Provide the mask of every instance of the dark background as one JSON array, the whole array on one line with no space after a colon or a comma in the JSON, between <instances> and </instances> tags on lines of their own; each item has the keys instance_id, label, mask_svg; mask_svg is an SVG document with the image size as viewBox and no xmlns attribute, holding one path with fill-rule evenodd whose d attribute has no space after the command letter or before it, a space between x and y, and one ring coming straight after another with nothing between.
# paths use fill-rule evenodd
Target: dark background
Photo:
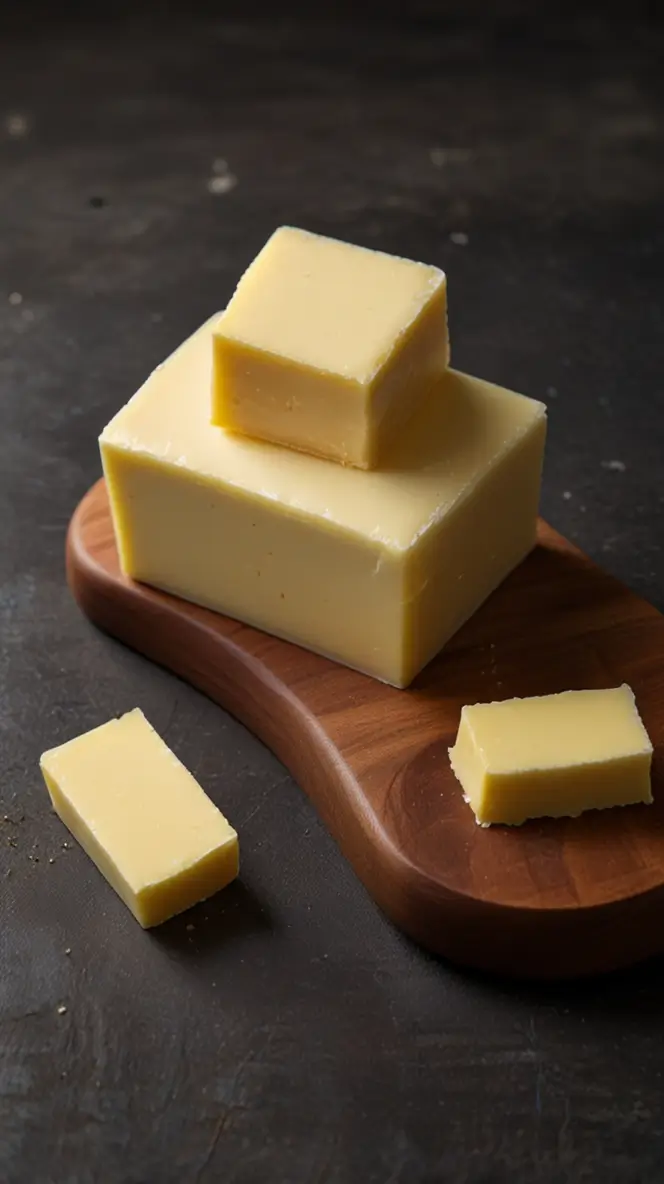
<instances>
[{"instance_id":1,"label":"dark background","mask_svg":"<svg viewBox=\"0 0 664 1184\"><path fill-rule=\"evenodd\" d=\"M242 270L277 223L288 222L442 265L449 274L454 364L549 402L551 431L542 507L549 520L639 592L664 609L663 501L664 366L664 32L642 7L446 4L302 6L200 5L86 7L9 3L0 13L0 1180L6 1184L400 1184L662 1183L664 1168L662 962L593 983L537 988L467 975L421 953L378 914L289 776L255 739L203 697L95 631L79 614L64 585L65 527L76 502L99 473L97 433L157 362L228 298ZM241 831L242 882L151 935L142 932L52 814L37 766L39 752L138 704Z\"/></svg>"}]
</instances>

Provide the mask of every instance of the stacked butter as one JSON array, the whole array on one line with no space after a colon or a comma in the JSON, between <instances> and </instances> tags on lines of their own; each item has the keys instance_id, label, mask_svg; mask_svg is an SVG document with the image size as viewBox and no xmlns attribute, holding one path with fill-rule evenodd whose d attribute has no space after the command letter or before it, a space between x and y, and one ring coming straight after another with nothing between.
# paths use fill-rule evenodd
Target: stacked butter
<instances>
[{"instance_id":1,"label":"stacked butter","mask_svg":"<svg viewBox=\"0 0 664 1184\"><path fill-rule=\"evenodd\" d=\"M209 320L158 369L104 430L100 443L122 569L127 575L257 627L399 687L405 687L534 545L546 424L544 405L449 368L445 277L438 269L290 228L277 230L242 278L226 312Z\"/></svg>"}]
</instances>

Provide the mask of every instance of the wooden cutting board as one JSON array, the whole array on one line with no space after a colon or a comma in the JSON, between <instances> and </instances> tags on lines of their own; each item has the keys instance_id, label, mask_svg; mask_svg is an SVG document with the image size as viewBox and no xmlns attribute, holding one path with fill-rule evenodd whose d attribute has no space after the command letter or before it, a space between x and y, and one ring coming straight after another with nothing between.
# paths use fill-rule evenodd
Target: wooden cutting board
<instances>
[{"instance_id":1,"label":"wooden cutting board","mask_svg":"<svg viewBox=\"0 0 664 1184\"><path fill-rule=\"evenodd\" d=\"M403 930L431 950L464 965L518 976L560 978L614 969L664 950L664 617L599 568L543 522L537 548L406 691L399 691L220 615L126 579L120 572L104 482L100 480L84 498L72 518L66 546L69 586L82 609L96 625L201 689L250 728L277 754L312 799L340 847L379 906ZM450 768L448 757L464 703L613 685L626 681L633 687L642 716L656 749L653 770L655 804L588 813L576 819L533 821L520 828L478 828Z\"/></svg>"}]
</instances>

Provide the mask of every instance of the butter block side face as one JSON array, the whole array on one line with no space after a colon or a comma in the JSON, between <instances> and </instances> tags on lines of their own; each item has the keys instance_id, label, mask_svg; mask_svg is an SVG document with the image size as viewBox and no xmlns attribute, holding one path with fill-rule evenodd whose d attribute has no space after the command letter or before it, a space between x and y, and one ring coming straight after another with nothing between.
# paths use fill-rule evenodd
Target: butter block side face
<instances>
[{"instance_id":1,"label":"butter block side face","mask_svg":"<svg viewBox=\"0 0 664 1184\"><path fill-rule=\"evenodd\" d=\"M405 686L533 544L546 420L542 405L448 369L404 432L387 468L371 473L320 461L303 453L227 433L210 425L208 415L211 321L156 372L102 433L101 448L123 568L129 575L294 642L396 686Z\"/></svg>"},{"instance_id":2,"label":"butter block side face","mask_svg":"<svg viewBox=\"0 0 664 1184\"><path fill-rule=\"evenodd\" d=\"M547 420L541 415L531 422L503 460L491 467L453 510L426 533L420 546L413 549L409 585L421 590L413 603L407 624L407 682L453 636L532 549L536 541L537 521Z\"/></svg>"},{"instance_id":3,"label":"butter block side face","mask_svg":"<svg viewBox=\"0 0 664 1184\"><path fill-rule=\"evenodd\" d=\"M212 421L228 430L277 443L362 468L375 468L398 428L408 420L449 360L445 276L438 269L283 226L274 234L242 278L229 305L215 327L212 393Z\"/></svg>"},{"instance_id":4,"label":"butter block side face","mask_svg":"<svg viewBox=\"0 0 664 1184\"><path fill-rule=\"evenodd\" d=\"M650 779L651 756L641 752L630 757L608 758L604 761L565 769L559 767L546 771L521 772L515 775L486 773L481 797L476 814L479 822L519 825L531 817L575 817L588 810L652 802Z\"/></svg>"},{"instance_id":5,"label":"butter block side face","mask_svg":"<svg viewBox=\"0 0 664 1184\"><path fill-rule=\"evenodd\" d=\"M379 545L338 530L324 517L313 519L287 512L281 503L227 489L221 492L180 472L159 466L147 466L136 456L106 446L104 464L108 484L112 487L125 570L134 578L295 643L385 681L399 681L402 677L402 647L403 565L399 557L382 551Z\"/></svg>"},{"instance_id":6,"label":"butter block side face","mask_svg":"<svg viewBox=\"0 0 664 1184\"><path fill-rule=\"evenodd\" d=\"M409 330L401 334L392 353L382 365L369 390L370 407L367 437L359 467L373 469L387 462L402 429L419 409L426 397L449 365L450 355L447 322L447 303L446 282L444 277Z\"/></svg>"},{"instance_id":7,"label":"butter block side face","mask_svg":"<svg viewBox=\"0 0 664 1184\"><path fill-rule=\"evenodd\" d=\"M271 355L216 333L214 340L214 362L212 420L215 424L238 434L269 441L342 463L366 467L361 461L370 454L369 419L365 395L357 383L340 379L337 375L311 370L279 356Z\"/></svg>"},{"instance_id":8,"label":"butter block side face","mask_svg":"<svg viewBox=\"0 0 664 1184\"><path fill-rule=\"evenodd\" d=\"M652 801L650 777L652 746L639 715L631 688L626 686L598 691L571 691L553 695L464 707L456 743L450 751L450 763L480 824L501 823L519 825L529 818L576 816L584 811Z\"/></svg>"},{"instance_id":9,"label":"butter block side face","mask_svg":"<svg viewBox=\"0 0 664 1184\"><path fill-rule=\"evenodd\" d=\"M42 755L40 766L55 810L143 927L156 925L224 887L238 874L238 845L235 831L137 709Z\"/></svg>"}]
</instances>

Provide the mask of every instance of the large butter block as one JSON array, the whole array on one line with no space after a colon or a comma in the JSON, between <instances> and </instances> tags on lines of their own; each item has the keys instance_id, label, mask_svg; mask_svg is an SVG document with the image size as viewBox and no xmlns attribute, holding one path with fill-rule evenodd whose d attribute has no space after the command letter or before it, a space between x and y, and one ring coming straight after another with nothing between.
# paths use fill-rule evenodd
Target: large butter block
<instances>
[{"instance_id":1,"label":"large butter block","mask_svg":"<svg viewBox=\"0 0 664 1184\"><path fill-rule=\"evenodd\" d=\"M104 430L100 442L122 568L128 575L273 633L397 686L406 686L534 544L546 419L544 405L467 376L447 370L403 434L390 462L383 470L366 472L223 431L209 424L210 349L214 320L191 337L146 383Z\"/></svg>"},{"instance_id":2,"label":"large butter block","mask_svg":"<svg viewBox=\"0 0 664 1184\"><path fill-rule=\"evenodd\" d=\"M236 877L238 870L238 842L236 832L150 725L139 708L45 753L41 756L40 766L56 812L143 927L152 927L215 893Z\"/></svg>"},{"instance_id":3,"label":"large butter block","mask_svg":"<svg viewBox=\"0 0 664 1184\"><path fill-rule=\"evenodd\" d=\"M585 810L652 801L650 779L652 745L638 713L632 689L625 685L613 689L573 691L526 699L516 699L463 707L456 743L450 751L451 765L480 824L504 823L517 825L532 817L578 815Z\"/></svg>"},{"instance_id":4,"label":"large butter block","mask_svg":"<svg viewBox=\"0 0 664 1184\"><path fill-rule=\"evenodd\" d=\"M284 226L276 231L242 278L233 297L215 329L212 420L221 427L363 468L377 468L389 443L417 407L449 360L445 274L436 268Z\"/></svg>"}]
</instances>

